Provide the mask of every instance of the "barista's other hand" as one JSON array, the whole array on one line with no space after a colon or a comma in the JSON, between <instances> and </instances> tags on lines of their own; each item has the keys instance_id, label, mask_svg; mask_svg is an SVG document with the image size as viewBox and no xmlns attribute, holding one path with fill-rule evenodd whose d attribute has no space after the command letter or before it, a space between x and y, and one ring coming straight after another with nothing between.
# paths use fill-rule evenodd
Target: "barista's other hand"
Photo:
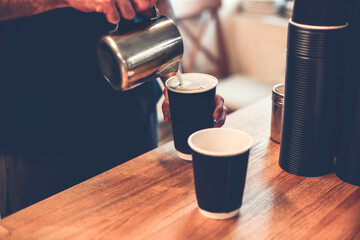
<instances>
[{"instance_id":1,"label":"barista's other hand","mask_svg":"<svg viewBox=\"0 0 360 240\"><path fill-rule=\"evenodd\" d=\"M213 114L214 124L214 128L219 128L223 126L225 122L228 110L224 104L224 100L220 95L216 94L215 98L215 102L216 106Z\"/></svg>"},{"instance_id":2,"label":"barista's other hand","mask_svg":"<svg viewBox=\"0 0 360 240\"><path fill-rule=\"evenodd\" d=\"M224 100L220 95L216 94L215 98L215 102L216 106L213 115L214 123L213 127L218 128L223 126L225 122L228 110L224 105ZM165 122L169 122L171 120L169 104L168 93L166 87L164 90L164 97L165 97L162 105L162 109Z\"/></svg>"},{"instance_id":3,"label":"barista's other hand","mask_svg":"<svg viewBox=\"0 0 360 240\"><path fill-rule=\"evenodd\" d=\"M124 18L129 20L134 18L136 12L141 12L153 7L157 1L155 0L97 0L66 0L69 6L83 12L99 12L105 14L106 18L110 23L117 24L120 20L120 16Z\"/></svg>"}]
</instances>

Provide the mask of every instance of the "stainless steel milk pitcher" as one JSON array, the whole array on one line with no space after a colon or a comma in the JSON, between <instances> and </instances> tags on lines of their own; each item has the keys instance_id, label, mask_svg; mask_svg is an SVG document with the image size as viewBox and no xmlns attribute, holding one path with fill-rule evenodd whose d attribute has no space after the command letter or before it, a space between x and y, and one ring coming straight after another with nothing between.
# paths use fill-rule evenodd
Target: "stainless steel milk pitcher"
<instances>
[{"instance_id":1,"label":"stainless steel milk pitcher","mask_svg":"<svg viewBox=\"0 0 360 240\"><path fill-rule=\"evenodd\" d=\"M169 73L178 71L183 52L183 42L179 31L175 23L168 16L156 16L152 18L145 19L135 24L129 29L118 29L101 38L98 42L97 49L98 60L102 73L114 90L125 91L133 88L147 81L164 76Z\"/></svg>"}]
</instances>

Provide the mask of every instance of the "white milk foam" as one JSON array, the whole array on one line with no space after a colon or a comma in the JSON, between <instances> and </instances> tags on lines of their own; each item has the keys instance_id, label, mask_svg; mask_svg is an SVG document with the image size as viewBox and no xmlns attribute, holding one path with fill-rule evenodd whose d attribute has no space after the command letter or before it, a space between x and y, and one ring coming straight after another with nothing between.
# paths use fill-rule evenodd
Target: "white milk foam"
<instances>
[{"instance_id":1,"label":"white milk foam","mask_svg":"<svg viewBox=\"0 0 360 240\"><path fill-rule=\"evenodd\" d=\"M181 85L177 76L174 76L167 80L166 85L169 89L176 92L191 93L203 92L209 90L213 88L217 85L218 81L216 78L212 76L207 74L197 73L186 73L181 75L183 83Z\"/></svg>"}]
</instances>

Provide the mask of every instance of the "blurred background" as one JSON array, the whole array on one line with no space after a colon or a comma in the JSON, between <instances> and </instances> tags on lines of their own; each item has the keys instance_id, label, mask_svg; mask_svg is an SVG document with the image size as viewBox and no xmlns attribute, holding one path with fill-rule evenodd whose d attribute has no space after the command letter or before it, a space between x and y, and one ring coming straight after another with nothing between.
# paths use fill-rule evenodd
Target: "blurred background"
<instances>
[{"instance_id":1,"label":"blurred background","mask_svg":"<svg viewBox=\"0 0 360 240\"><path fill-rule=\"evenodd\" d=\"M212 74L220 80L216 91L225 99L225 104L231 112L242 108L260 99L270 95L273 85L284 82L285 72L287 25L292 13L293 0L162 0L158 0L158 6L163 1L167 1L172 9L172 18L177 23L184 41L184 54L182 62L182 72L198 72ZM161 107L162 100L158 103L160 128L159 133L159 146L172 140L171 124L163 122Z\"/></svg>"}]
</instances>

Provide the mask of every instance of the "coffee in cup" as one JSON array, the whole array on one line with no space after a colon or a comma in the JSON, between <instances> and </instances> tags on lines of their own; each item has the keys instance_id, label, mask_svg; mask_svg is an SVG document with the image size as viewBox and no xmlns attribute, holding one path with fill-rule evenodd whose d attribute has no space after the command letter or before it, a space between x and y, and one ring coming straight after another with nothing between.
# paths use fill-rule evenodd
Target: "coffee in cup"
<instances>
[{"instance_id":1,"label":"coffee in cup","mask_svg":"<svg viewBox=\"0 0 360 240\"><path fill-rule=\"evenodd\" d=\"M165 84L168 90L171 119L173 131L174 143L178 156L186 160L192 160L191 153L192 152L187 142L188 137L193 133L204 128L211 128L214 124L213 113L215 109L215 100L216 88L218 81L215 77L207 74L197 73L186 73L181 75L183 83L181 84L176 75L168 79Z\"/></svg>"},{"instance_id":2,"label":"coffee in cup","mask_svg":"<svg viewBox=\"0 0 360 240\"><path fill-rule=\"evenodd\" d=\"M215 219L226 219L234 217L238 215L242 202L245 184L248 162L250 151L253 141L251 136L244 132L235 129L223 128L214 128L210 129L204 129L196 132L191 135L188 140L189 144L193 151L193 170L196 196L199 209L204 216Z\"/></svg>"}]
</instances>

